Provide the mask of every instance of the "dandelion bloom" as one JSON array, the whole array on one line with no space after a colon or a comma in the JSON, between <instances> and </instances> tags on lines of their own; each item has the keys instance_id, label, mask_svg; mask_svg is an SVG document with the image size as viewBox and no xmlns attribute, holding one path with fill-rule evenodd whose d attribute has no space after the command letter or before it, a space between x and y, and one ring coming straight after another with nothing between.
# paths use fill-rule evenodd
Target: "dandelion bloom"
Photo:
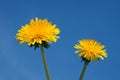
<instances>
[{"instance_id":1,"label":"dandelion bloom","mask_svg":"<svg viewBox=\"0 0 120 80\"><path fill-rule=\"evenodd\" d=\"M35 20L33 19L30 20L30 23L23 26L22 26L20 30L19 29L17 35L16 33L16 38L20 43L21 44L26 43L24 42L28 43L29 46L37 44L43 44L41 43L45 42L49 43L56 42L59 37L58 35L60 32L60 31L57 27L56 29L56 25L51 23L50 21L49 23L47 19L42 20L37 18Z\"/></svg>"},{"instance_id":2,"label":"dandelion bloom","mask_svg":"<svg viewBox=\"0 0 120 80\"><path fill-rule=\"evenodd\" d=\"M98 60L100 57L103 61L104 57L107 57L107 54L105 48L104 50L104 45L103 45L100 43L94 40L90 39L86 39L84 40L80 40L79 43L74 46L74 48L76 48L77 49L75 53L79 54L77 55L81 57L82 57L83 60L92 61L98 61Z\"/></svg>"}]
</instances>

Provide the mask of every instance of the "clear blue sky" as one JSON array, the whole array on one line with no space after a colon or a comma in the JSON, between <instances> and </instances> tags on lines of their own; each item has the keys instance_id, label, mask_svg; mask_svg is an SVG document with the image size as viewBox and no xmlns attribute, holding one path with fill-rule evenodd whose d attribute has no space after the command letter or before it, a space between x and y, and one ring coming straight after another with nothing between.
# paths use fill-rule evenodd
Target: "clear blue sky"
<instances>
[{"instance_id":1,"label":"clear blue sky","mask_svg":"<svg viewBox=\"0 0 120 80\"><path fill-rule=\"evenodd\" d=\"M85 80L120 80L120 63L119 59L120 55L120 46L119 48L120 42L120 1L118 0L58 0L60 1L54 0L0 0L0 55L0 80L45 80L45 75L42 61L39 49L35 51L31 48L28 47L27 44L23 45L21 45L16 41L15 36L17 32L18 28L19 30L22 24L23 25L27 23L29 23L30 19L37 17L41 19L45 19L46 18L53 23L57 25L57 26L61 31L60 38L57 42L52 44L50 48L45 50L49 71L51 75L51 80L78 80L83 64L80 58L75 54L74 53L75 49L72 47L79 41L77 40L91 38L99 41L106 46L108 57L104 61L100 60L99 62L91 62L88 67L85 74L84 79Z\"/></svg>"}]
</instances>

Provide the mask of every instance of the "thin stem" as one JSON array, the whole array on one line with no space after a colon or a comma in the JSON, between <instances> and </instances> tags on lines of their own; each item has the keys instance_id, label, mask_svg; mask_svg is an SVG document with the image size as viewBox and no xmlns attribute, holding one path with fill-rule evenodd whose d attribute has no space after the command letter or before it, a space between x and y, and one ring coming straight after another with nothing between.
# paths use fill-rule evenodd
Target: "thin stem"
<instances>
[{"instance_id":1,"label":"thin stem","mask_svg":"<svg viewBox=\"0 0 120 80\"><path fill-rule=\"evenodd\" d=\"M41 55L42 53L42 58L43 62L46 75L47 80L50 80L50 77L47 65L46 60L44 53L44 49L42 45L40 45Z\"/></svg>"},{"instance_id":2,"label":"thin stem","mask_svg":"<svg viewBox=\"0 0 120 80\"><path fill-rule=\"evenodd\" d=\"M79 80L83 80L83 77L86 69L89 62L90 61L85 61L84 66L80 75Z\"/></svg>"}]
</instances>

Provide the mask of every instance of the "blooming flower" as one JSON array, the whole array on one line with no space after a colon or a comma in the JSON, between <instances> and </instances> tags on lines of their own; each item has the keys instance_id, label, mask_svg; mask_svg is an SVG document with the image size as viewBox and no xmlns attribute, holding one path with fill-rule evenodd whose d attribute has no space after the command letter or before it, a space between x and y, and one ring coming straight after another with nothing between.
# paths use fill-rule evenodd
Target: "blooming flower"
<instances>
[{"instance_id":1,"label":"blooming flower","mask_svg":"<svg viewBox=\"0 0 120 80\"><path fill-rule=\"evenodd\" d=\"M30 23L23 26L22 27L19 31L18 29L18 33L16 34L16 38L20 43L21 44L26 43L24 42L28 43L29 46L33 46L37 44L42 44L46 42L47 43L49 43L56 42L59 37L58 35L60 32L60 31L57 27L56 29L56 25L51 23L50 21L49 23L47 19L42 20L37 18L35 20L33 19L30 20Z\"/></svg>"},{"instance_id":2,"label":"blooming flower","mask_svg":"<svg viewBox=\"0 0 120 80\"><path fill-rule=\"evenodd\" d=\"M107 54L105 48L104 50L104 45L103 45L100 43L94 40L90 39L86 39L84 40L80 40L79 43L74 46L74 48L76 48L77 49L75 53L77 53L79 57L80 56L83 60L92 61L98 61L98 60L100 57L103 61L104 57L107 57Z\"/></svg>"}]
</instances>

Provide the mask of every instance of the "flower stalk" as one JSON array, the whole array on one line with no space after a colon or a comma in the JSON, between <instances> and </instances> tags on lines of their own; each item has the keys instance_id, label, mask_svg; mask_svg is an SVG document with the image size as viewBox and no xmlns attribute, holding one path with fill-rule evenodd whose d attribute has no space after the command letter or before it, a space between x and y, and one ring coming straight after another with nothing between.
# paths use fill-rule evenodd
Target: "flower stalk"
<instances>
[{"instance_id":1,"label":"flower stalk","mask_svg":"<svg viewBox=\"0 0 120 80\"><path fill-rule=\"evenodd\" d=\"M84 75L89 62L90 61L84 61L84 66L80 75L79 80L83 80L83 77Z\"/></svg>"},{"instance_id":2,"label":"flower stalk","mask_svg":"<svg viewBox=\"0 0 120 80\"><path fill-rule=\"evenodd\" d=\"M46 75L47 80L50 80L50 75L48 70L48 66L47 65L45 56L44 51L44 49L42 45L40 45L40 47L42 58L43 62Z\"/></svg>"}]
</instances>

